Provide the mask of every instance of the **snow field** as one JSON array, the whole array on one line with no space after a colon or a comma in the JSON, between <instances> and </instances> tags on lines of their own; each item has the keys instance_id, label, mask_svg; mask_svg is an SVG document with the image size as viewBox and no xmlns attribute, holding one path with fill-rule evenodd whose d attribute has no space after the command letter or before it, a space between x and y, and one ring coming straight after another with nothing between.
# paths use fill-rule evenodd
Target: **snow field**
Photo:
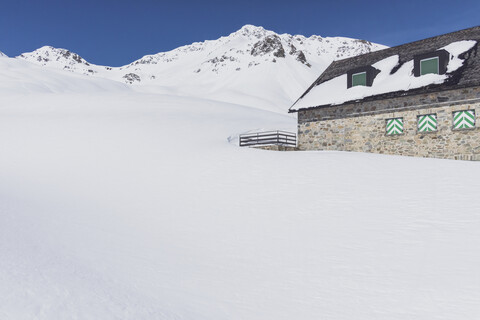
<instances>
[{"instance_id":1,"label":"snow field","mask_svg":"<svg viewBox=\"0 0 480 320\"><path fill-rule=\"evenodd\" d=\"M295 130L295 118L239 105L176 96L141 93L130 91L78 94L74 92L56 93L3 94L0 106L0 288L0 319L238 319L459 319L476 319L480 314L480 287L478 246L480 241L479 169L477 163L336 152L271 152L238 147L228 138L255 128Z\"/></svg>"},{"instance_id":2,"label":"snow field","mask_svg":"<svg viewBox=\"0 0 480 320\"><path fill-rule=\"evenodd\" d=\"M286 106L296 87L283 91L281 74L263 72L256 79L271 78L270 87L243 88L234 78L220 78L228 84L220 90L188 97L180 87L128 86L114 81L69 73L10 58L1 58L0 63L0 319L210 319L429 319L476 319L480 316L479 235L480 220L479 171L477 163L336 152L272 152L236 147L238 134L259 129L296 131L296 119L290 115L277 112ZM276 99L261 101L267 93Z\"/></svg>"}]
</instances>

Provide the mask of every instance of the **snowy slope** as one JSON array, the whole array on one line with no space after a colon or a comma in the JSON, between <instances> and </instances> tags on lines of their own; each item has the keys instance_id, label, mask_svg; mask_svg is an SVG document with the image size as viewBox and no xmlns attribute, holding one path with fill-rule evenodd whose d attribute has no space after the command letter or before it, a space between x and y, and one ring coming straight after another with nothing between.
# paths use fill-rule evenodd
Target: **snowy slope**
<instances>
[{"instance_id":1,"label":"snowy slope","mask_svg":"<svg viewBox=\"0 0 480 320\"><path fill-rule=\"evenodd\" d=\"M102 78L89 78L73 73L66 73L62 71L51 68L43 68L26 61L4 57L0 59L0 93L6 95L10 93L27 94L58 93L82 93L82 94L94 92L105 93L114 92L128 92L132 90L128 85L114 81Z\"/></svg>"},{"instance_id":2,"label":"snowy slope","mask_svg":"<svg viewBox=\"0 0 480 320\"><path fill-rule=\"evenodd\" d=\"M145 92L119 82L43 68L21 60L8 58L0 60L0 319L172 319L179 320L196 319L312 319L345 320L478 319L480 315L480 278L479 274L480 216L480 169L478 163L337 152L272 152L236 147L237 134L258 128L295 130L295 118L250 107L248 97L233 104L206 99Z\"/></svg>"},{"instance_id":3,"label":"snowy slope","mask_svg":"<svg viewBox=\"0 0 480 320\"><path fill-rule=\"evenodd\" d=\"M90 64L78 55L65 49L59 49L46 46L30 53L25 53L17 57L40 65L96 77L106 78L134 85L147 92L162 93L200 97L235 103L248 97L250 105L273 111L286 112L290 106L322 71L334 60L385 48L384 46L350 38L312 36L308 38L300 35L278 34L256 26L247 25L228 36L184 46L168 52L145 56L129 65L114 68Z\"/></svg>"}]
</instances>

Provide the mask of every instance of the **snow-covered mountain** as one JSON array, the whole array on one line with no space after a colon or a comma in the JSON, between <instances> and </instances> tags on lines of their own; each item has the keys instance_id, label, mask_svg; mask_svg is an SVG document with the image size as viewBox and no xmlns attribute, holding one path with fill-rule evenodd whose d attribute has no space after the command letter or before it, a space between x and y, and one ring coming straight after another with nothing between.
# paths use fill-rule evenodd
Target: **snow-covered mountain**
<instances>
[{"instance_id":1,"label":"snow-covered mountain","mask_svg":"<svg viewBox=\"0 0 480 320\"><path fill-rule=\"evenodd\" d=\"M0 51L0 57L7 57L4 53Z\"/></svg>"},{"instance_id":2,"label":"snow-covered mountain","mask_svg":"<svg viewBox=\"0 0 480 320\"><path fill-rule=\"evenodd\" d=\"M65 49L61 49L48 46L44 46L32 52L28 53L24 53L17 57L23 59L27 61L33 62L43 66L47 66L85 74L93 74L93 70L90 69L91 65L85 60L77 54ZM97 69L101 66L91 66Z\"/></svg>"},{"instance_id":3,"label":"snow-covered mountain","mask_svg":"<svg viewBox=\"0 0 480 320\"><path fill-rule=\"evenodd\" d=\"M25 53L17 57L41 65L87 75L106 78L130 84L143 86L144 90L166 92L184 95L195 96L230 102L235 102L238 95L250 97L252 105L283 112L332 61L385 48L384 46L361 40L339 37L303 36L299 35L279 34L249 24L228 36L180 47L171 51L145 56L123 67L110 67L91 64L77 54L65 49L59 49L46 46L29 53Z\"/></svg>"}]
</instances>

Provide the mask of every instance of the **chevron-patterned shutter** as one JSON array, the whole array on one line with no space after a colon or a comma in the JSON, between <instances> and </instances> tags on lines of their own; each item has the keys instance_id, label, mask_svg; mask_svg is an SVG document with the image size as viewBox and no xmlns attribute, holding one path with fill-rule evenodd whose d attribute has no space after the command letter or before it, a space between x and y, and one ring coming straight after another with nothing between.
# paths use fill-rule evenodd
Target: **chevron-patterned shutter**
<instances>
[{"instance_id":1,"label":"chevron-patterned shutter","mask_svg":"<svg viewBox=\"0 0 480 320\"><path fill-rule=\"evenodd\" d=\"M459 111L453 112L453 128L456 129L470 129L475 128L475 111L473 110L462 110L464 111Z\"/></svg>"},{"instance_id":2,"label":"chevron-patterned shutter","mask_svg":"<svg viewBox=\"0 0 480 320\"><path fill-rule=\"evenodd\" d=\"M424 115L418 116L418 121L417 128L418 132L430 132L437 131L437 118L436 114L431 114L427 115Z\"/></svg>"},{"instance_id":3,"label":"chevron-patterned shutter","mask_svg":"<svg viewBox=\"0 0 480 320\"><path fill-rule=\"evenodd\" d=\"M404 131L403 118L393 118L391 119L387 119L386 128L386 134L389 135L396 135L403 134Z\"/></svg>"}]
</instances>

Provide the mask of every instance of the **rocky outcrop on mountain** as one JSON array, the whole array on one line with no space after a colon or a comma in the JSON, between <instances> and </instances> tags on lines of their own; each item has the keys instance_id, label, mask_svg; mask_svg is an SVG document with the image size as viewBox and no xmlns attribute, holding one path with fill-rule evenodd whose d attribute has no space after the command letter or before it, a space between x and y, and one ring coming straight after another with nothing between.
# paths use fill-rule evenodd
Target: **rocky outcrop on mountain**
<instances>
[{"instance_id":1,"label":"rocky outcrop on mountain","mask_svg":"<svg viewBox=\"0 0 480 320\"><path fill-rule=\"evenodd\" d=\"M280 37L277 35L269 35L254 44L252 49L250 53L253 56L260 56L271 53L276 57L283 58L285 57L285 51L282 44Z\"/></svg>"},{"instance_id":2,"label":"rocky outcrop on mountain","mask_svg":"<svg viewBox=\"0 0 480 320\"><path fill-rule=\"evenodd\" d=\"M295 46L292 44L290 44L290 49L289 54L295 56L297 61L298 61L308 66L308 67L312 67L311 66L307 61L305 54L300 50L297 50Z\"/></svg>"},{"instance_id":3,"label":"rocky outcrop on mountain","mask_svg":"<svg viewBox=\"0 0 480 320\"><path fill-rule=\"evenodd\" d=\"M39 64L43 66L47 66L87 75L92 75L96 74L101 70L109 70L109 67L98 66L89 63L79 55L66 49L56 48L49 46L44 46L32 52L22 54L16 58L25 60Z\"/></svg>"},{"instance_id":4,"label":"rocky outcrop on mountain","mask_svg":"<svg viewBox=\"0 0 480 320\"><path fill-rule=\"evenodd\" d=\"M125 75L121 78L125 79L125 82L131 84L135 82L141 82L141 77L134 73L129 73Z\"/></svg>"},{"instance_id":5,"label":"rocky outcrop on mountain","mask_svg":"<svg viewBox=\"0 0 480 320\"><path fill-rule=\"evenodd\" d=\"M47 65L51 62L59 63L68 66L74 64L82 64L88 67L90 64L77 54L65 49L56 48L49 46L45 46L39 49L38 49L31 53L25 53L20 55L19 57L27 60L31 60L33 59L43 65Z\"/></svg>"}]
</instances>

